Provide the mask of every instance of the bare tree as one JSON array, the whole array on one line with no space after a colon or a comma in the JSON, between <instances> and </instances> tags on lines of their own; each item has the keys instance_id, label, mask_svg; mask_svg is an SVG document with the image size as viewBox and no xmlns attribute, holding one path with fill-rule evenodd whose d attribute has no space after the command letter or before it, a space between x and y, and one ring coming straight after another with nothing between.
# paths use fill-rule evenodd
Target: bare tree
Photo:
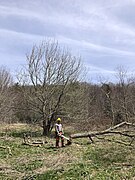
<instances>
[{"instance_id":1,"label":"bare tree","mask_svg":"<svg viewBox=\"0 0 135 180\"><path fill-rule=\"evenodd\" d=\"M111 118L111 125L115 125L115 116L114 103L114 99L111 85L109 84L105 84L106 83L102 84L102 85L101 89L104 95L105 95L104 100L104 108L105 112L107 115L107 116Z\"/></svg>"},{"instance_id":2,"label":"bare tree","mask_svg":"<svg viewBox=\"0 0 135 180\"><path fill-rule=\"evenodd\" d=\"M118 110L120 110L125 120L125 121L129 121L130 116L131 114L130 115L130 110L129 110L132 105L131 105L133 101L133 97L131 93L130 93L132 85L133 87L134 82L132 76L128 74L127 70L121 66L117 68L117 72L118 84L116 86L117 90L116 94L117 98L117 102L120 104L116 107L118 107Z\"/></svg>"},{"instance_id":3,"label":"bare tree","mask_svg":"<svg viewBox=\"0 0 135 180\"><path fill-rule=\"evenodd\" d=\"M4 67L0 67L0 90L3 91L9 87L9 85L10 87L13 82L12 76L11 75L8 70Z\"/></svg>"},{"instance_id":4,"label":"bare tree","mask_svg":"<svg viewBox=\"0 0 135 180\"><path fill-rule=\"evenodd\" d=\"M13 101L13 95L12 97L11 87L13 83L13 80L11 75L9 71L4 67L0 67L0 121L3 122L7 122L11 121L13 113L12 105Z\"/></svg>"},{"instance_id":5,"label":"bare tree","mask_svg":"<svg viewBox=\"0 0 135 180\"><path fill-rule=\"evenodd\" d=\"M38 46L35 45L27 56L27 66L21 75L20 81L23 85L22 89L24 93L27 98L29 104L29 108L36 114L38 121L39 119L42 121L43 129L43 135L47 135L51 132L54 122L56 118L59 113L59 108L61 100L64 95L66 89L71 82L76 81L79 75L80 69L80 57L76 57L71 55L71 53L59 47L58 42L52 41L44 41Z\"/></svg>"}]
</instances>

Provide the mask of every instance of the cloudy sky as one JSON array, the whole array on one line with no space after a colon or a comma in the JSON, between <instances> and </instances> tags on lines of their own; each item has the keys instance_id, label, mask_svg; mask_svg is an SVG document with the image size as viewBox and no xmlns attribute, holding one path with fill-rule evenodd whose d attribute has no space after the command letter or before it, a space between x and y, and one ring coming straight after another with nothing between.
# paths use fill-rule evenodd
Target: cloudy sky
<instances>
[{"instance_id":1,"label":"cloudy sky","mask_svg":"<svg viewBox=\"0 0 135 180\"><path fill-rule=\"evenodd\" d=\"M111 79L116 67L121 65L125 67L129 70L135 70L135 0L0 0L0 66L3 65L10 69L13 74L26 62L26 53L29 52L33 45L34 44L38 43L47 38L52 38L58 40L60 44L65 46L72 51L73 54L82 56L82 60L88 71L88 79L92 79L95 80L99 74Z\"/></svg>"}]
</instances>

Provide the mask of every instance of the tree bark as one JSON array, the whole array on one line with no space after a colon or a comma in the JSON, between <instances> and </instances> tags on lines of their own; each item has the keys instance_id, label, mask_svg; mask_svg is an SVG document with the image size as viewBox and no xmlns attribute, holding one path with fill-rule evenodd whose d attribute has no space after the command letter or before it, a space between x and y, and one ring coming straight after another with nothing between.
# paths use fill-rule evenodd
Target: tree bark
<instances>
[{"instance_id":1,"label":"tree bark","mask_svg":"<svg viewBox=\"0 0 135 180\"><path fill-rule=\"evenodd\" d=\"M90 137L88 138L100 135L111 134L119 134L125 136L127 136L131 138L135 138L135 134L128 134L128 132L126 131L112 131L114 130L124 126L125 125L129 127L130 126L135 127L135 124L130 123L126 122L123 122L115 126L111 127L110 128L103 131L90 132L82 133L73 134L69 137L72 139L81 138Z\"/></svg>"},{"instance_id":2,"label":"tree bark","mask_svg":"<svg viewBox=\"0 0 135 180\"><path fill-rule=\"evenodd\" d=\"M50 122L48 120L46 123L46 120L43 120L43 136L49 136L50 130Z\"/></svg>"}]
</instances>

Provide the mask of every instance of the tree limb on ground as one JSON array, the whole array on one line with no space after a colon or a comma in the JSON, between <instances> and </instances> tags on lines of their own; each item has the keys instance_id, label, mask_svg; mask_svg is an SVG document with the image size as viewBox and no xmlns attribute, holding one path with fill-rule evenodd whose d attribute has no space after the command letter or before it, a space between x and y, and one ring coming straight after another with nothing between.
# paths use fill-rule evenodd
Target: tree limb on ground
<instances>
[{"instance_id":1,"label":"tree limb on ground","mask_svg":"<svg viewBox=\"0 0 135 180\"><path fill-rule=\"evenodd\" d=\"M129 145L131 145L135 139L135 130L131 131L124 128L122 127L126 126L124 127L131 127L135 128L135 124L134 124L127 122L123 122L107 129L102 131L90 132L81 133L73 134L69 137L72 139L81 138L89 137L93 144L93 142L94 142L92 138L93 137L97 137L102 135L117 134L131 138ZM121 130L117 130L117 131L115 130L119 128L123 128L123 129ZM122 141L121 143L123 143Z\"/></svg>"},{"instance_id":2,"label":"tree limb on ground","mask_svg":"<svg viewBox=\"0 0 135 180\"><path fill-rule=\"evenodd\" d=\"M45 143L45 142L40 140L32 141L31 137L26 134L25 132L23 135L23 143L21 144L31 146L35 146L39 147Z\"/></svg>"}]
</instances>

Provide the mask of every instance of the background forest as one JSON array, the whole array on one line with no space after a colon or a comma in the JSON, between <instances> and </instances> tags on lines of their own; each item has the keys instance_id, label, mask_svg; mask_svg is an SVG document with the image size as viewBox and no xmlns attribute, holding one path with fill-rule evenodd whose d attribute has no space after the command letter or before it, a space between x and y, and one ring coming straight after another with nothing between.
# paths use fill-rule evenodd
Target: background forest
<instances>
[{"instance_id":1,"label":"background forest","mask_svg":"<svg viewBox=\"0 0 135 180\"><path fill-rule=\"evenodd\" d=\"M26 55L27 63L17 75L18 82L15 83L9 71L3 67L0 68L0 122L10 123L17 122L37 124L43 127L43 134L48 136L51 132L54 124L57 117L61 117L65 123L73 124L80 130L86 131L95 128L101 127L101 125L108 126L113 126L123 121L132 122L134 121L135 109L135 85L134 76L130 74L122 67L118 67L116 74L117 81L114 83L101 80L100 84L93 84L89 82L84 82L82 78L83 74L81 59L82 58L73 56L69 51L59 46L58 42L54 41L44 41L39 45L33 46L31 52Z\"/></svg>"}]
</instances>

